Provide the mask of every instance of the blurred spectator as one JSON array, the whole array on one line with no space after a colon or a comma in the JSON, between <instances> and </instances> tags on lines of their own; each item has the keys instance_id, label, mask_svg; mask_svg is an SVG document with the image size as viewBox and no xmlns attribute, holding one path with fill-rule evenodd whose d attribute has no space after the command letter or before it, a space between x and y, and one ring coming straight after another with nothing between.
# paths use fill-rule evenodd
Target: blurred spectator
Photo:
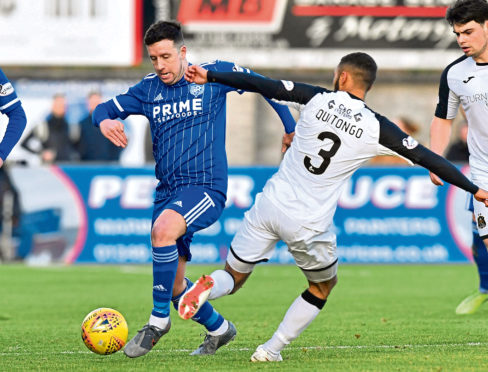
<instances>
[{"instance_id":1,"label":"blurred spectator","mask_svg":"<svg viewBox=\"0 0 488 372\"><path fill-rule=\"evenodd\" d=\"M144 142L144 151L145 163L154 163L153 146L153 142L150 125L148 122L148 124L145 131Z\"/></svg>"},{"instance_id":2,"label":"blurred spectator","mask_svg":"<svg viewBox=\"0 0 488 372\"><path fill-rule=\"evenodd\" d=\"M99 92L91 92L87 98L88 115L80 121L80 137L77 145L80 155L80 160L85 161L99 161L108 162L119 161L120 155L122 149L114 145L101 134L100 129L94 126L92 122L92 113L96 106L102 102L102 98Z\"/></svg>"},{"instance_id":3,"label":"blurred spectator","mask_svg":"<svg viewBox=\"0 0 488 372\"><path fill-rule=\"evenodd\" d=\"M67 105L65 96L62 94L56 94L53 98L51 112L47 117L46 121L38 125L34 129L26 138L22 143L22 147L31 152L39 154L44 163L78 161L79 155L75 148L74 144L71 138L69 125L66 119L66 113Z\"/></svg>"},{"instance_id":4,"label":"blurred spectator","mask_svg":"<svg viewBox=\"0 0 488 372\"><path fill-rule=\"evenodd\" d=\"M458 135L456 140L450 145L446 154L446 159L455 162L462 162L467 163L469 159L469 152L467 144L468 131L468 127L467 122L463 122L459 127Z\"/></svg>"},{"instance_id":5,"label":"blurred spectator","mask_svg":"<svg viewBox=\"0 0 488 372\"><path fill-rule=\"evenodd\" d=\"M375 157L368 163L374 165L406 165L410 164L408 161L401 157L396 155L391 151L385 149L389 155L381 155ZM415 138L419 131L419 125L415 123L412 119L404 116L400 116L395 120L392 121L403 131L411 136Z\"/></svg>"}]
</instances>

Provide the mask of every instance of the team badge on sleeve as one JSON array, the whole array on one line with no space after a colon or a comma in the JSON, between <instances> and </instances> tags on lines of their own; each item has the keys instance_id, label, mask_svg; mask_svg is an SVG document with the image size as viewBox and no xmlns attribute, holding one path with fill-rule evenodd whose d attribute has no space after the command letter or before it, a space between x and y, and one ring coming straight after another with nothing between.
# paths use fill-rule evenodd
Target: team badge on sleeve
<instances>
[{"instance_id":1,"label":"team badge on sleeve","mask_svg":"<svg viewBox=\"0 0 488 372\"><path fill-rule=\"evenodd\" d=\"M11 83L9 82L8 82L4 84L0 84L0 96L7 96L13 93L14 91L14 89Z\"/></svg>"},{"instance_id":2,"label":"team badge on sleeve","mask_svg":"<svg viewBox=\"0 0 488 372\"><path fill-rule=\"evenodd\" d=\"M413 138L411 136L407 136L409 137L403 139L402 143L404 146L405 147L410 150L413 149L418 146L418 142Z\"/></svg>"},{"instance_id":3,"label":"team badge on sleeve","mask_svg":"<svg viewBox=\"0 0 488 372\"><path fill-rule=\"evenodd\" d=\"M195 97L197 97L203 94L204 92L204 85L200 85L193 83L192 83L189 88L189 92Z\"/></svg>"},{"instance_id":4,"label":"team badge on sleeve","mask_svg":"<svg viewBox=\"0 0 488 372\"><path fill-rule=\"evenodd\" d=\"M289 91L293 90L294 86L294 83L291 81L287 81L283 80L281 81L287 91Z\"/></svg>"}]
</instances>

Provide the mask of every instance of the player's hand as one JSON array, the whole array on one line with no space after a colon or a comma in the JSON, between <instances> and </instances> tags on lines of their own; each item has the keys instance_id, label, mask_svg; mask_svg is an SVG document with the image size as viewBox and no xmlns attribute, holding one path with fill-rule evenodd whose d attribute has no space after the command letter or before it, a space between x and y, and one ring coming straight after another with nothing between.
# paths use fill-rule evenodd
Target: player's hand
<instances>
[{"instance_id":1,"label":"player's hand","mask_svg":"<svg viewBox=\"0 0 488 372\"><path fill-rule=\"evenodd\" d=\"M126 135L124 131L124 125L120 121L108 119L104 119L100 124L101 133L115 145L119 147L126 148L128 141Z\"/></svg>"},{"instance_id":2,"label":"player's hand","mask_svg":"<svg viewBox=\"0 0 488 372\"><path fill-rule=\"evenodd\" d=\"M478 201L479 201L485 204L486 207L488 207L488 191L485 190L481 188L480 187L478 191L475 195L474 193L474 198Z\"/></svg>"},{"instance_id":3,"label":"player's hand","mask_svg":"<svg viewBox=\"0 0 488 372\"><path fill-rule=\"evenodd\" d=\"M208 82L207 77L207 70L197 65L191 65L186 69L185 74L185 78L188 82L193 83L200 84L204 84Z\"/></svg>"},{"instance_id":4,"label":"player's hand","mask_svg":"<svg viewBox=\"0 0 488 372\"><path fill-rule=\"evenodd\" d=\"M444 183L440 177L439 177L435 174L431 172L429 172L432 183L438 186L440 186L444 185Z\"/></svg>"},{"instance_id":5,"label":"player's hand","mask_svg":"<svg viewBox=\"0 0 488 372\"><path fill-rule=\"evenodd\" d=\"M293 133L285 133L282 138L282 145L281 152L284 154L288 149L290 147L294 137L295 133L296 132L291 132Z\"/></svg>"}]
</instances>

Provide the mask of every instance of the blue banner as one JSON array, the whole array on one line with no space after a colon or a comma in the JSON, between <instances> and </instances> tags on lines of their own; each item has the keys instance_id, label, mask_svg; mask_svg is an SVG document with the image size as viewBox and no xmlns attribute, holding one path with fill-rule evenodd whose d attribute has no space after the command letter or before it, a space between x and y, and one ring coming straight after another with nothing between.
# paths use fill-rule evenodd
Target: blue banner
<instances>
[{"instance_id":1,"label":"blue banner","mask_svg":"<svg viewBox=\"0 0 488 372\"><path fill-rule=\"evenodd\" d=\"M466 262L471 259L471 215L464 207L467 193L453 186L436 187L430 181L427 170L416 167L382 168L365 167L357 171L347 185L340 199L334 220L340 262L361 263L431 263ZM151 263L150 228L155 184L153 167L127 168L115 166L52 166L32 174L27 170L12 172L19 185L27 185L26 179L36 176L36 192L44 187L45 205L40 205L39 198L33 199L38 208L55 208L61 211L61 229L70 230L69 234L60 232L67 245L62 259L68 263ZM226 207L220 219L210 227L196 234L192 244L193 263L215 263L224 262L232 239L242 222L244 212L252 206L256 194L261 191L266 181L278 169L274 168L231 168L229 174L228 197ZM271 261L277 263L294 263L284 243L280 242ZM64 200L60 206L51 205L50 200ZM40 245L34 253L45 247Z\"/></svg>"}]
</instances>

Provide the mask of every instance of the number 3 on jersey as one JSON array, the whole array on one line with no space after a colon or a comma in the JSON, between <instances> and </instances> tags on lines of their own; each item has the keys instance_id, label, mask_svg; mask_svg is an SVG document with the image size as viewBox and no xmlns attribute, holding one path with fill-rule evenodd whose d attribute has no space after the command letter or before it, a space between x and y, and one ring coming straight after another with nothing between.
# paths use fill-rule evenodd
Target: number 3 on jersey
<instances>
[{"instance_id":1,"label":"number 3 on jersey","mask_svg":"<svg viewBox=\"0 0 488 372\"><path fill-rule=\"evenodd\" d=\"M304 159L304 164L307 170L313 174L319 175L325 172L331 161L331 159L337 152L341 144L340 138L335 134L331 132L322 132L318 135L318 139L322 141L325 139L330 139L333 143L330 149L328 150L321 149L318 154L323 160L319 167L312 166L311 159L308 155Z\"/></svg>"}]
</instances>

